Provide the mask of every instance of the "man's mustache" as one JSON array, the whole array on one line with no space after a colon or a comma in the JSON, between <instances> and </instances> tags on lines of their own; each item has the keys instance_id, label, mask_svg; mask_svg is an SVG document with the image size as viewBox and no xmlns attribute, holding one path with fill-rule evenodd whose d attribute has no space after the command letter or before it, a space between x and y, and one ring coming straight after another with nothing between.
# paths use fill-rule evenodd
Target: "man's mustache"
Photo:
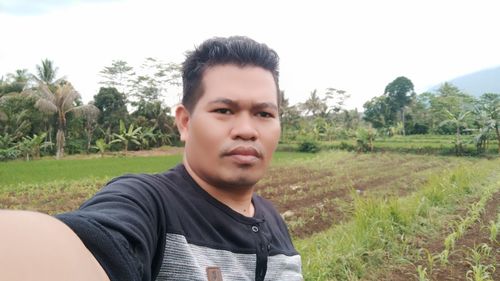
<instances>
[{"instance_id":1,"label":"man's mustache","mask_svg":"<svg viewBox=\"0 0 500 281\"><path fill-rule=\"evenodd\" d=\"M262 158L263 156L262 149L255 145L242 144L239 144L235 145L231 145L230 147L223 149L221 154L222 156L241 155L256 156L254 157Z\"/></svg>"}]
</instances>

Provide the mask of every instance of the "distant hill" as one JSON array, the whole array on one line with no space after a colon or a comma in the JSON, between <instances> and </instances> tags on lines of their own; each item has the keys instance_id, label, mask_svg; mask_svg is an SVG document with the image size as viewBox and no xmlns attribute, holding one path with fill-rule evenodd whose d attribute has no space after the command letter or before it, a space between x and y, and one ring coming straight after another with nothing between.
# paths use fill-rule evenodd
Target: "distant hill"
<instances>
[{"instance_id":1,"label":"distant hill","mask_svg":"<svg viewBox=\"0 0 500 281\"><path fill-rule=\"evenodd\" d=\"M457 87L461 90L476 97L480 96L484 93L490 92L491 93L500 93L500 66L497 67L483 70L462 76L455 78L451 80L447 81ZM431 91L435 91L439 88L441 84L435 86L430 89Z\"/></svg>"}]
</instances>

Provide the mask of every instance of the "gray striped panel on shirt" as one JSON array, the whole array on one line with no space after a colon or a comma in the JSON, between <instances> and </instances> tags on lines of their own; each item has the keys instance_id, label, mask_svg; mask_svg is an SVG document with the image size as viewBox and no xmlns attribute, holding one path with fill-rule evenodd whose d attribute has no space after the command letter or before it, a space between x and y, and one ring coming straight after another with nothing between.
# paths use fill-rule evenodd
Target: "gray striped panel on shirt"
<instances>
[{"instance_id":1,"label":"gray striped panel on shirt","mask_svg":"<svg viewBox=\"0 0 500 281\"><path fill-rule=\"evenodd\" d=\"M160 271L156 279L157 281L170 280L184 280L203 281L207 280L206 267L219 267L222 272L223 281L240 280L255 280L256 255L235 253L229 251L214 249L206 247L189 244L184 236L176 234L166 234L166 244L163 261ZM279 255L268 257L268 263L267 272L265 280L269 281L280 280L302 280L300 255L291 256Z\"/></svg>"}]
</instances>

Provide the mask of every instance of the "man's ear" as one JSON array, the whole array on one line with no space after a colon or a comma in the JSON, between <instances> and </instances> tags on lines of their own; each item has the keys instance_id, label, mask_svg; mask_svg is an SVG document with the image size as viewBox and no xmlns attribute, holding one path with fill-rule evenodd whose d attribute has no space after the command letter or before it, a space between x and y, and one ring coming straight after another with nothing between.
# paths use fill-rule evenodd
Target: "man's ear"
<instances>
[{"instance_id":1,"label":"man's ear","mask_svg":"<svg viewBox=\"0 0 500 281\"><path fill-rule=\"evenodd\" d=\"M180 139L185 142L188 138L190 115L189 111L185 108L185 106L181 104L177 106L175 113L175 117L176 125L180 134Z\"/></svg>"}]
</instances>

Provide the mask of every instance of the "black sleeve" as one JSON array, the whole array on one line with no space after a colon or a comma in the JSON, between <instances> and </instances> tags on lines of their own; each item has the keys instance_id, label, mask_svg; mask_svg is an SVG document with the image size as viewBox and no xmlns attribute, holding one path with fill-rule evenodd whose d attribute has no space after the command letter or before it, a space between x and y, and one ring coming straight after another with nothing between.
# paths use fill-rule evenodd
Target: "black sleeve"
<instances>
[{"instance_id":1,"label":"black sleeve","mask_svg":"<svg viewBox=\"0 0 500 281\"><path fill-rule=\"evenodd\" d=\"M82 205L79 210L55 216L69 226L74 231L93 254L112 281L125 280L152 280L158 273L161 265L165 240L165 214L162 199L159 190L163 183L149 174L139 176L125 176L114 180L93 197Z\"/></svg>"}]
</instances>

